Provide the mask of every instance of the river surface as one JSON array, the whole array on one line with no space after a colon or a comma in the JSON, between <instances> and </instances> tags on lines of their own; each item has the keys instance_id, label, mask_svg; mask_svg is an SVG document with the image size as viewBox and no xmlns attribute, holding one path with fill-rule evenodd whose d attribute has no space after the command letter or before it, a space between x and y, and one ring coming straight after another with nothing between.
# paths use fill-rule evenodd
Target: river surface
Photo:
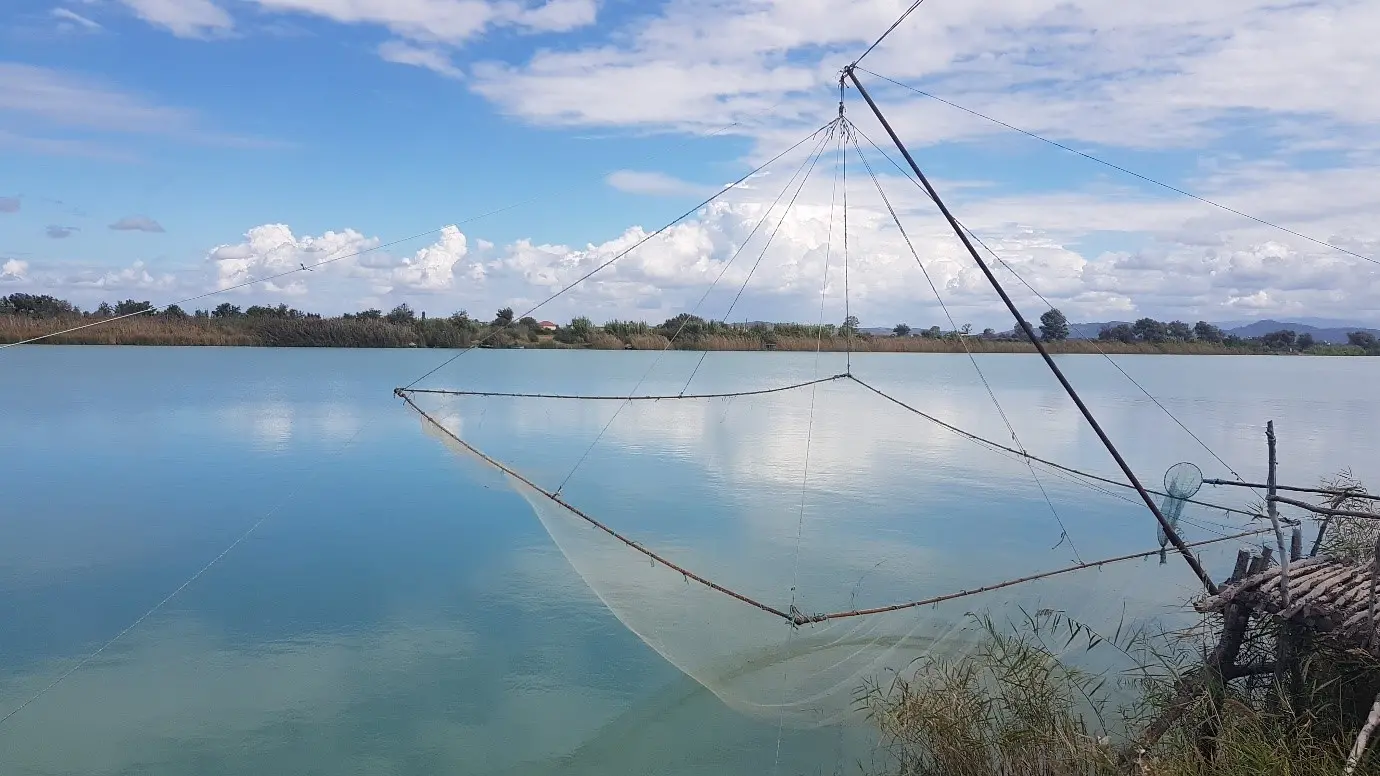
<instances>
[{"instance_id":1,"label":"river surface","mask_svg":"<svg viewBox=\"0 0 1380 776\"><path fill-rule=\"evenodd\" d=\"M869 730L855 721L818 726L741 709L736 693L761 692L696 672L705 657L633 632L639 621L590 586L607 583L624 556L571 558L502 477L448 450L393 393L452 354L430 351L29 347L0 351L0 716L35 698L0 725L0 772L10 776L150 774L813 774L858 773L877 760ZM891 603L1157 546L1152 518L1116 487L1106 494L991 452L842 379L811 388L747 398L621 403L422 396L417 399L477 446L637 539L773 605L814 612ZM1380 358L1125 357L1117 362L1243 478L1264 480L1266 419L1278 425L1282 482L1310 485L1344 467L1380 486L1380 411L1373 400ZM1117 470L1037 358L1003 354L978 360L1007 421L963 355L852 355L852 373L932 416L1013 447L1007 420L1031 453L1110 476ZM774 387L848 370L840 354L681 353L473 351L418 387L619 394L739 391ZM1158 488L1169 465L1191 460L1210 478L1233 475L1102 357L1059 357L1133 467ZM1174 617L1195 587L1173 555L1065 576L1042 599L1096 617L1119 608ZM1190 541L1250 528L1244 518L1189 506L1182 529ZM725 620L653 599L646 605L710 634ZM1203 561L1220 578L1243 540L1203 548ZM1254 497L1241 489L1204 487L1198 497L1240 507ZM967 598L925 612L958 621L981 603ZM763 663L784 689L799 678L785 659ZM796 635L775 624L783 656Z\"/></svg>"}]
</instances>

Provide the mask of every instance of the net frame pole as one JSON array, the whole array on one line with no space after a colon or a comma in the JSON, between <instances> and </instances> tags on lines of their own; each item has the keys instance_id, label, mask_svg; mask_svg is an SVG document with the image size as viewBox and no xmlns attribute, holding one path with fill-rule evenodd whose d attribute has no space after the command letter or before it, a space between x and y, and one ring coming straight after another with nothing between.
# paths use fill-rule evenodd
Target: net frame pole
<instances>
[{"instance_id":1,"label":"net frame pole","mask_svg":"<svg viewBox=\"0 0 1380 776\"><path fill-rule=\"evenodd\" d=\"M840 80L849 79L872 111L955 233L1002 300L1023 332L1037 350L1049 368L1156 519L1167 536L1201 582L1209 595L1216 595L1219 589L1175 529L1169 522L1062 371L971 242L968 237L857 76L854 65L850 65L844 69Z\"/></svg>"}]
</instances>

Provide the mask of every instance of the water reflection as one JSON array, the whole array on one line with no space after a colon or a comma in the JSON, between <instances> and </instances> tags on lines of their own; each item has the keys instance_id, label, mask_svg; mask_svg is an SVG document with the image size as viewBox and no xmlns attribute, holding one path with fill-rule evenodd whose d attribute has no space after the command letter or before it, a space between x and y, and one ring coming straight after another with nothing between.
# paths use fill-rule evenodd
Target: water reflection
<instances>
[{"instance_id":1,"label":"water reflection","mask_svg":"<svg viewBox=\"0 0 1380 776\"><path fill-rule=\"evenodd\" d=\"M165 610L0 729L0 759L16 774L208 773L764 773L773 767L780 729L770 713L744 717L724 704L723 678L746 665L768 667L748 683L766 694L812 670L773 623L759 643L782 659L705 668L719 696L680 673L621 624L591 590L585 578L639 579L619 571L629 554L600 555L577 574L524 503L489 472L460 464L428 438L388 393L401 379L434 366L436 353L52 348L17 351L21 374L54 387L35 393L17 379L0 379L0 488L6 495L0 561L0 699L8 708L127 625L277 502L289 505ZM1023 465L989 453L840 382L820 388L801 510L809 392L764 399L640 405L622 412L564 490L570 499L708 573L783 607L795 591L807 611L897 601L1062 565L1074 558ZM1365 359L1122 359L1127 369L1246 477L1260 476L1263 421L1277 420L1286 478L1305 482L1346 464L1377 482L1376 407L1351 398L1375 367ZM1172 614L1194 585L1181 566L1148 559L966 599L887 621L857 623L867 637L909 632L915 624L962 622L967 611L1076 605L1089 620ZM616 406L483 400L451 407L466 435L555 487L611 418ZM1005 356L982 360L989 379L1031 452L1103 473L1113 468L1067 402L1031 359ZM436 377L449 385L626 393L651 362L644 354L478 353ZM1209 476L1222 473L1190 439L1098 359L1067 359L1067 370L1148 481L1178 460L1198 461ZM1003 442L1006 432L966 362L958 358L855 355L854 371L930 413ZM1154 526L1136 505L1046 477L1045 485L1084 558L1153 547ZM812 354L711 354L691 387L708 391L787 384L813 375ZM787 725L781 743L781 773L826 773L874 754L864 728L798 732ZM713 609L676 609L685 583L643 585L655 613L688 613L681 625L715 636ZM679 392L699 355L671 353L642 390ZM1208 569L1225 572L1234 544L1203 552ZM1226 502L1244 495L1206 489L1203 495ZM826 356L820 373L842 370ZM1191 539L1212 535L1190 524Z\"/></svg>"}]
</instances>

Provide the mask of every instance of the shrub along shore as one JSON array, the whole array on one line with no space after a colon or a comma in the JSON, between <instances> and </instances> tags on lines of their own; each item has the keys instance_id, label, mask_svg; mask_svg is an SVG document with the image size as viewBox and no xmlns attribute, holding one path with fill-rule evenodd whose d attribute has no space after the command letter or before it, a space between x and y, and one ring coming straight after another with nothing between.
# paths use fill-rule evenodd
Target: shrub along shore
<instances>
[{"instance_id":1,"label":"shrub along shore","mask_svg":"<svg viewBox=\"0 0 1380 776\"><path fill-rule=\"evenodd\" d=\"M243 310L229 303L190 314L174 305L158 311L149 303L129 300L85 313L69 303L52 297L15 294L0 298L0 344L18 342L76 327L80 329L39 340L44 344L93 345L406 348L464 348L468 347L639 350L675 349L729 351L834 351L936 353L1033 353L1033 345L1011 332L942 331L938 326L918 331L899 323L890 335L881 336L861 331L855 317L841 325L769 324L728 324L683 314L661 323L611 321L599 326L580 316L562 326L529 318L515 319L511 308L501 309L492 320L476 320L463 311L444 318L429 317L403 304L386 314L376 309L330 318L286 307L252 306ZM1357 331L1347 345L1317 343L1286 330L1251 339L1228 336L1209 324L1163 323L1149 319L1105 330L1098 341L1068 339L1068 324L1057 310L1042 315L1040 331L1050 351L1060 353L1227 355L1261 354L1380 355L1380 345L1371 334Z\"/></svg>"}]
</instances>

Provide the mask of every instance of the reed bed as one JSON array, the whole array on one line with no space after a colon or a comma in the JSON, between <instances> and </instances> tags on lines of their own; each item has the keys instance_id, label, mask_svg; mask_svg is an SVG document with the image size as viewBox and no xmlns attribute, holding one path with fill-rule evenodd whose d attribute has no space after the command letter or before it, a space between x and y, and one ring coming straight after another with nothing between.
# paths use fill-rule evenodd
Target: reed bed
<instances>
[{"instance_id":1,"label":"reed bed","mask_svg":"<svg viewBox=\"0 0 1380 776\"><path fill-rule=\"evenodd\" d=\"M1264 683L1231 694L1214 708L1202 701L1149 748L1137 745L1138 733L1170 704L1192 648L1177 634L1152 637L1140 632L1118 644L1048 609L1015 629L1001 630L984 620L984 639L962 660L927 656L884 684L875 681L859 689L858 703L881 733L887 764L877 771L888 776L1334 776L1344 773L1349 750L1365 718L1371 692L1380 678L1380 665L1348 656L1321 654L1308 675L1309 692L1293 707ZM1110 677L1085 672L1059 662L1072 644L1075 651L1111 648L1149 660L1124 675ZM1372 750L1356 765L1355 774L1380 774L1380 757ZM1116 704L1113 689L1135 689L1132 701ZM1203 747L1202 731L1212 725L1211 748Z\"/></svg>"}]
</instances>

